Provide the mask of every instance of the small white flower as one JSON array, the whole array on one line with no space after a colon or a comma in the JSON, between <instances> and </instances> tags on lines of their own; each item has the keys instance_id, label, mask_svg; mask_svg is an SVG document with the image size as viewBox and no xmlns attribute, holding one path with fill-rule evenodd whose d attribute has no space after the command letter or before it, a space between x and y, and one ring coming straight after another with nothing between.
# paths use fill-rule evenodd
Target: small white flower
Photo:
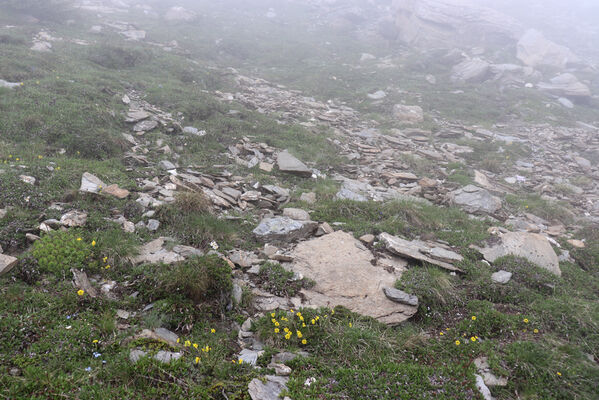
<instances>
[{"instance_id":1,"label":"small white flower","mask_svg":"<svg viewBox=\"0 0 599 400\"><path fill-rule=\"evenodd\" d=\"M308 377L304 383L304 386L310 387L311 385L312 384L316 382L316 378L312 377L309 378Z\"/></svg>"},{"instance_id":2,"label":"small white flower","mask_svg":"<svg viewBox=\"0 0 599 400\"><path fill-rule=\"evenodd\" d=\"M219 248L219 246L216 241L212 241L210 244L210 245L214 250L218 250Z\"/></svg>"}]
</instances>

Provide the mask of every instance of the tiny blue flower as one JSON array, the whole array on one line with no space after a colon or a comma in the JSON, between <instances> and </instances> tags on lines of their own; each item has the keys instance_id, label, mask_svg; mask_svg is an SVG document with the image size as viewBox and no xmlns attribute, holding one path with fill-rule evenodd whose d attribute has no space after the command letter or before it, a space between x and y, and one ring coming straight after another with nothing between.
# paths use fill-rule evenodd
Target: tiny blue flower
<instances>
[{"instance_id":1,"label":"tiny blue flower","mask_svg":"<svg viewBox=\"0 0 599 400\"><path fill-rule=\"evenodd\" d=\"M87 367L86 369L85 367L85 371L89 372L93 369L91 367Z\"/></svg>"},{"instance_id":2,"label":"tiny blue flower","mask_svg":"<svg viewBox=\"0 0 599 400\"><path fill-rule=\"evenodd\" d=\"M93 355L94 358L97 358L101 356L101 353L97 352L94 352Z\"/></svg>"}]
</instances>

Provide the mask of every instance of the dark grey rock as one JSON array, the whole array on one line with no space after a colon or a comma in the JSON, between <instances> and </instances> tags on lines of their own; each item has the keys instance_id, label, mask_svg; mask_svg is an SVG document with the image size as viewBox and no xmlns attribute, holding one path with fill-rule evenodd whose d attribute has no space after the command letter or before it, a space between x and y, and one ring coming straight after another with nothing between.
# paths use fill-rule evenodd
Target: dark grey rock
<instances>
[{"instance_id":1,"label":"dark grey rock","mask_svg":"<svg viewBox=\"0 0 599 400\"><path fill-rule=\"evenodd\" d=\"M306 238L312 234L318 227L318 223L311 221L297 221L287 217L273 217L275 218L264 219L253 232L258 238L267 241L289 241Z\"/></svg>"},{"instance_id":2,"label":"dark grey rock","mask_svg":"<svg viewBox=\"0 0 599 400\"><path fill-rule=\"evenodd\" d=\"M419 302L417 296L415 296L394 288L385 287L383 290L386 296L391 300L395 302L408 305L417 307Z\"/></svg>"}]
</instances>

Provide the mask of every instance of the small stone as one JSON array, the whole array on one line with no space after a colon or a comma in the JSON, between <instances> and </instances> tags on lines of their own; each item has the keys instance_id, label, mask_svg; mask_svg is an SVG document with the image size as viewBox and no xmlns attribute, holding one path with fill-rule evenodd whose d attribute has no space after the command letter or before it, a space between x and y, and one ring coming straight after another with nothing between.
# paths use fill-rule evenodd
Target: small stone
<instances>
[{"instance_id":1,"label":"small stone","mask_svg":"<svg viewBox=\"0 0 599 400\"><path fill-rule=\"evenodd\" d=\"M238 284L234 284L233 287L231 296L234 303L235 304L241 304L243 292L242 288Z\"/></svg>"},{"instance_id":2,"label":"small stone","mask_svg":"<svg viewBox=\"0 0 599 400\"><path fill-rule=\"evenodd\" d=\"M20 175L19 177L22 182L32 185L35 185L36 181L36 178L30 176L24 175Z\"/></svg>"},{"instance_id":3,"label":"small stone","mask_svg":"<svg viewBox=\"0 0 599 400\"><path fill-rule=\"evenodd\" d=\"M151 231L157 231L160 225L160 223L159 221L154 219L150 219L147 223L147 229Z\"/></svg>"},{"instance_id":4,"label":"small stone","mask_svg":"<svg viewBox=\"0 0 599 400\"><path fill-rule=\"evenodd\" d=\"M253 379L248 386L248 392L252 400L277 400L282 391L287 389L286 385L288 381L288 377L272 376L266 376L266 382L264 382L258 378Z\"/></svg>"},{"instance_id":5,"label":"small stone","mask_svg":"<svg viewBox=\"0 0 599 400\"><path fill-rule=\"evenodd\" d=\"M411 295L407 293L397 289L388 287L384 287L383 290L386 296L391 300L398 303L417 307L419 302L417 296Z\"/></svg>"},{"instance_id":6,"label":"small stone","mask_svg":"<svg viewBox=\"0 0 599 400\"><path fill-rule=\"evenodd\" d=\"M312 234L318 226L316 222L310 221L298 221L284 216L282 217L276 217L263 220L253 232L259 239L266 241L280 241L287 242L293 240L306 238Z\"/></svg>"},{"instance_id":7,"label":"small stone","mask_svg":"<svg viewBox=\"0 0 599 400\"><path fill-rule=\"evenodd\" d=\"M291 374L292 370L291 368L283 364L269 364L268 368L272 368L275 370L275 374L278 376L288 376Z\"/></svg>"},{"instance_id":8,"label":"small stone","mask_svg":"<svg viewBox=\"0 0 599 400\"><path fill-rule=\"evenodd\" d=\"M128 233L134 233L136 229L134 223L129 221L125 221L123 224L123 230Z\"/></svg>"},{"instance_id":9,"label":"small stone","mask_svg":"<svg viewBox=\"0 0 599 400\"><path fill-rule=\"evenodd\" d=\"M259 169L266 172L272 172L274 165L270 163L265 162L261 162L257 165L259 165Z\"/></svg>"},{"instance_id":10,"label":"small stone","mask_svg":"<svg viewBox=\"0 0 599 400\"><path fill-rule=\"evenodd\" d=\"M61 225L69 227L79 227L84 226L87 220L87 214L79 211L72 211L63 215L60 220Z\"/></svg>"},{"instance_id":11,"label":"small stone","mask_svg":"<svg viewBox=\"0 0 599 400\"><path fill-rule=\"evenodd\" d=\"M308 192L310 193L302 193L299 200L305 202L309 204L313 204L316 203L316 194L312 192Z\"/></svg>"},{"instance_id":12,"label":"small stone","mask_svg":"<svg viewBox=\"0 0 599 400\"><path fill-rule=\"evenodd\" d=\"M158 351L154 358L155 359L163 363L167 364L174 360L178 360L182 357L182 353L178 352L160 351Z\"/></svg>"},{"instance_id":13,"label":"small stone","mask_svg":"<svg viewBox=\"0 0 599 400\"><path fill-rule=\"evenodd\" d=\"M368 234L361 236L359 239L364 243L369 245L373 243L375 239L375 236L371 234Z\"/></svg>"},{"instance_id":14,"label":"small stone","mask_svg":"<svg viewBox=\"0 0 599 400\"><path fill-rule=\"evenodd\" d=\"M265 352L263 351L258 351L247 349L243 349L239 354L238 358L242 360L243 363L248 364L255 366L257 362L259 356L260 356Z\"/></svg>"},{"instance_id":15,"label":"small stone","mask_svg":"<svg viewBox=\"0 0 599 400\"><path fill-rule=\"evenodd\" d=\"M319 237L324 235L329 234L334 232L334 230L328 223L324 222L325 223L320 224L318 228L315 233L315 236L319 236Z\"/></svg>"},{"instance_id":16,"label":"small stone","mask_svg":"<svg viewBox=\"0 0 599 400\"><path fill-rule=\"evenodd\" d=\"M146 356L147 353L141 350L137 349L131 349L129 356L130 361L133 363L137 363L141 358Z\"/></svg>"},{"instance_id":17,"label":"small stone","mask_svg":"<svg viewBox=\"0 0 599 400\"><path fill-rule=\"evenodd\" d=\"M95 193L99 193L102 189L106 187L106 185L100 179L93 175L87 172L82 175L80 191L83 192Z\"/></svg>"},{"instance_id":18,"label":"small stone","mask_svg":"<svg viewBox=\"0 0 599 400\"><path fill-rule=\"evenodd\" d=\"M285 208L283 211L283 215L292 219L302 221L307 221L311 220L309 213L304 210L296 208Z\"/></svg>"},{"instance_id":19,"label":"small stone","mask_svg":"<svg viewBox=\"0 0 599 400\"><path fill-rule=\"evenodd\" d=\"M504 284L508 283L512 276L512 273L507 271L501 270L497 272L496 272L491 275L491 279L495 282L500 284Z\"/></svg>"},{"instance_id":20,"label":"small stone","mask_svg":"<svg viewBox=\"0 0 599 400\"><path fill-rule=\"evenodd\" d=\"M170 170L175 170L177 167L171 162L166 160L162 160L161 162L160 160L159 166L161 169L169 171Z\"/></svg>"},{"instance_id":21,"label":"small stone","mask_svg":"<svg viewBox=\"0 0 599 400\"><path fill-rule=\"evenodd\" d=\"M130 312L124 310L118 309L116 313L117 316L122 319L128 319L130 316Z\"/></svg>"},{"instance_id":22,"label":"small stone","mask_svg":"<svg viewBox=\"0 0 599 400\"><path fill-rule=\"evenodd\" d=\"M139 135L152 130L156 128L158 126L158 122L154 120L144 120L139 122L133 127L133 131L138 133L137 134Z\"/></svg>"},{"instance_id":23,"label":"small stone","mask_svg":"<svg viewBox=\"0 0 599 400\"><path fill-rule=\"evenodd\" d=\"M102 194L103 193L114 196L119 199L124 199L128 197L130 193L129 191L121 188L120 189L118 185L115 184L108 186L102 190Z\"/></svg>"},{"instance_id":24,"label":"small stone","mask_svg":"<svg viewBox=\"0 0 599 400\"><path fill-rule=\"evenodd\" d=\"M312 172L305 164L285 150L281 152L277 155L277 162L279 170L283 172L286 172L306 177L312 177Z\"/></svg>"},{"instance_id":25,"label":"small stone","mask_svg":"<svg viewBox=\"0 0 599 400\"><path fill-rule=\"evenodd\" d=\"M18 259L14 257L6 255L0 253L0 275L4 274L8 272L18 263Z\"/></svg>"},{"instance_id":26,"label":"small stone","mask_svg":"<svg viewBox=\"0 0 599 400\"><path fill-rule=\"evenodd\" d=\"M569 239L571 240L566 241L574 247L579 248L585 248L585 244L583 241L574 239Z\"/></svg>"},{"instance_id":27,"label":"small stone","mask_svg":"<svg viewBox=\"0 0 599 400\"><path fill-rule=\"evenodd\" d=\"M36 241L42 239L38 236L30 233L26 233L26 238L29 243L32 243Z\"/></svg>"}]
</instances>

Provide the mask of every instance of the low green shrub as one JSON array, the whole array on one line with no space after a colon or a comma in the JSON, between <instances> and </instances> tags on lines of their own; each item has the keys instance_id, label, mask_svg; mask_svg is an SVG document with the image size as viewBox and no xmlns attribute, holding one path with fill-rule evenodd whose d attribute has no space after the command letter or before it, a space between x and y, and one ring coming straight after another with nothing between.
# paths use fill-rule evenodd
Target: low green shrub
<instances>
[{"instance_id":1,"label":"low green shrub","mask_svg":"<svg viewBox=\"0 0 599 400\"><path fill-rule=\"evenodd\" d=\"M71 268L88 268L93 262L93 256L92 245L84 240L77 231L57 231L46 235L36 242L33 247L32 254L40 267L40 271L52 273L61 276Z\"/></svg>"},{"instance_id":2,"label":"low green shrub","mask_svg":"<svg viewBox=\"0 0 599 400\"><path fill-rule=\"evenodd\" d=\"M303 288L308 288L313 286L314 282L306 278L298 279L294 279L295 275L292 271L288 271L279 264L272 262L265 262L260 268L258 276L260 280L260 286L265 290L279 296L293 297Z\"/></svg>"}]
</instances>

